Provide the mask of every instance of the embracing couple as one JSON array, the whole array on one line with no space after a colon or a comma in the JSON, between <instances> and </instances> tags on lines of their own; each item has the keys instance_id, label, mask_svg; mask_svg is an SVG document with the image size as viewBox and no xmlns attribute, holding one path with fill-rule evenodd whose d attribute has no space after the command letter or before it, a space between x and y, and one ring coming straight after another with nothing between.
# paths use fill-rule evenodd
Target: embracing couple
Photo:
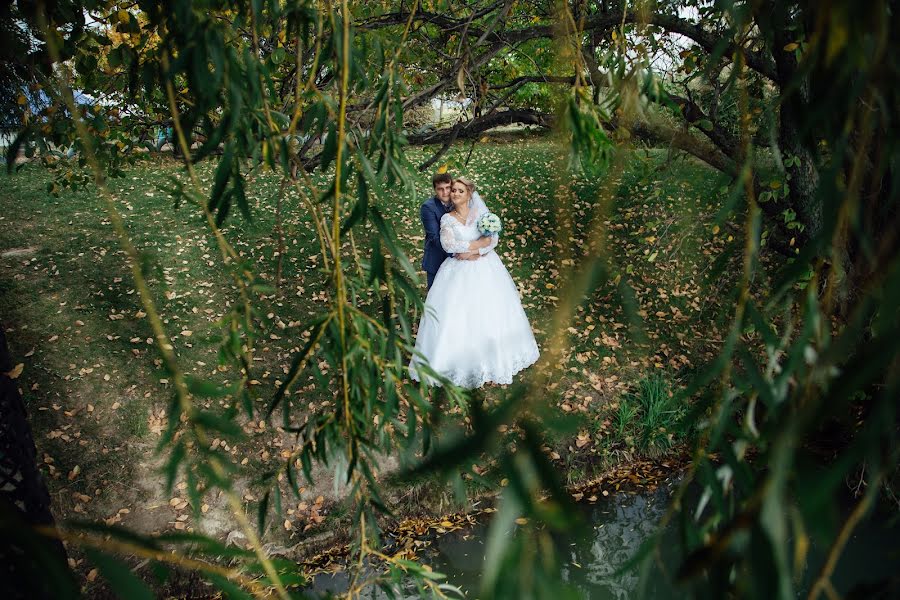
<instances>
[{"instance_id":1,"label":"embracing couple","mask_svg":"<svg viewBox=\"0 0 900 600\"><path fill-rule=\"evenodd\" d=\"M416 339L415 352L409 366L411 378L435 385L441 384L423 372L422 365L426 361L432 370L459 386L468 389L480 387L487 383L509 384L515 374L537 361L539 352L516 286L495 250L499 239L500 220L488 210L471 180L440 173L432 177L434 195L421 206L421 218L425 233L425 250L422 265L427 274L428 292Z\"/></svg>"}]
</instances>

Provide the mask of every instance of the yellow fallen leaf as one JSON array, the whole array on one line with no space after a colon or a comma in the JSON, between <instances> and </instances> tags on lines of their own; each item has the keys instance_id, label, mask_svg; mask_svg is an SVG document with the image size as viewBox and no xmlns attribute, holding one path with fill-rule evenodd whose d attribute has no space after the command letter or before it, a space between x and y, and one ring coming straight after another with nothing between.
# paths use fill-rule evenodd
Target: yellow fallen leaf
<instances>
[{"instance_id":1,"label":"yellow fallen leaf","mask_svg":"<svg viewBox=\"0 0 900 600\"><path fill-rule=\"evenodd\" d=\"M19 363L11 371L4 373L11 379L17 379L22 373L24 369L24 363Z\"/></svg>"}]
</instances>

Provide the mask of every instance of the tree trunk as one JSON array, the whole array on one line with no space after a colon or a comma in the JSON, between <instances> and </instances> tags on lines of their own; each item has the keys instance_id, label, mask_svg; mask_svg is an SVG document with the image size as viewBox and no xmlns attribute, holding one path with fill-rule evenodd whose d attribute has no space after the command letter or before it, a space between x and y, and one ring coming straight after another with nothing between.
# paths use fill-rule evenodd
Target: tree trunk
<instances>
[{"instance_id":1,"label":"tree trunk","mask_svg":"<svg viewBox=\"0 0 900 600\"><path fill-rule=\"evenodd\" d=\"M791 92L785 93L797 76L797 60L793 53L782 49L790 42L788 28L775 28L774 55L778 80L782 91L782 98L778 129L778 143L785 158L793 157L797 159L786 171L790 176L790 188L791 200L800 221L804 227L803 240L816 238L822 230L822 206L816 194L819 184L819 176L809 144L804 144L798 124L802 122L809 105L809 87L808 76L803 76L803 82Z\"/></svg>"},{"instance_id":2,"label":"tree trunk","mask_svg":"<svg viewBox=\"0 0 900 600\"><path fill-rule=\"evenodd\" d=\"M36 453L24 404L16 383L9 375L14 368L2 326L0 326L0 538L4 539L0 547L0 592L3 598L29 600L58 597L59 586L69 587L70 582L65 549L61 542L36 535L30 527L55 525L50 509L50 498L44 482L37 468Z\"/></svg>"}]
</instances>

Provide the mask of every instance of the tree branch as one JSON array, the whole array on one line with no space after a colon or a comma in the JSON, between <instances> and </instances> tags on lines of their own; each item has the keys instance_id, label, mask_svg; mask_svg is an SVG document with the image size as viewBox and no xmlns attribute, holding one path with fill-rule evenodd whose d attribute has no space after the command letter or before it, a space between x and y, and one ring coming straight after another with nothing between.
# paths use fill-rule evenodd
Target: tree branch
<instances>
[{"instance_id":1,"label":"tree branch","mask_svg":"<svg viewBox=\"0 0 900 600\"><path fill-rule=\"evenodd\" d=\"M451 128L446 128L430 133L408 136L409 145L422 145L442 143L454 135L454 130L460 129L455 135L457 139L464 139L476 137L485 131L498 126L514 124L534 125L544 128L552 127L554 120L550 115L529 109L517 109L496 112L469 120L458 124Z\"/></svg>"},{"instance_id":2,"label":"tree branch","mask_svg":"<svg viewBox=\"0 0 900 600\"><path fill-rule=\"evenodd\" d=\"M710 54L720 51L726 59L737 51L743 53L746 65L772 81L779 81L775 63L766 53L752 50L729 41L721 32L708 31L698 24L679 16L656 13L647 13L632 11L625 13L608 11L591 16L584 21L583 33L613 29L623 23L653 25L671 33L677 33L693 41ZM517 29L493 31L470 26L466 30L466 34L475 38L480 42L516 44L539 38L551 38L555 36L555 24L542 24ZM457 19L433 13L423 12L414 16L416 20L434 24L446 31L464 29L470 23L503 7L505 2L498 2L465 19ZM371 29L399 25L410 17L406 11L382 15L358 25L359 29Z\"/></svg>"}]
</instances>

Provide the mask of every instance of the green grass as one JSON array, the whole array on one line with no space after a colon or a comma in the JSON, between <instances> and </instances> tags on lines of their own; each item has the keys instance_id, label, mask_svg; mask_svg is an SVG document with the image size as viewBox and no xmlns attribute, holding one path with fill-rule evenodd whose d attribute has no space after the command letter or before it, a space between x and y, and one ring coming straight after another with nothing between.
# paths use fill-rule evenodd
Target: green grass
<instances>
[{"instance_id":1,"label":"green grass","mask_svg":"<svg viewBox=\"0 0 900 600\"><path fill-rule=\"evenodd\" d=\"M656 373L639 380L636 395L641 407L641 417L640 424L642 445L646 448L666 449L671 445L675 435L681 433L679 429L681 419L684 413L684 407L675 404L674 391L668 381L663 375Z\"/></svg>"},{"instance_id":2,"label":"green grass","mask_svg":"<svg viewBox=\"0 0 900 600\"><path fill-rule=\"evenodd\" d=\"M635 425L639 414L639 408L629 396L625 395L619 400L618 407L615 411L615 432L618 438L624 440L629 437L631 431Z\"/></svg>"},{"instance_id":3,"label":"green grass","mask_svg":"<svg viewBox=\"0 0 900 600\"><path fill-rule=\"evenodd\" d=\"M629 410L638 412L649 428L667 427L671 410L656 387L625 402L622 396L664 370L670 384L701 363L721 331L722 280L709 278L711 262L729 250L726 234L713 234L712 221L722 199L722 177L691 161L669 161L665 151L633 152L627 157L625 171L594 180L567 174L563 152L547 139L498 141L477 145L466 167L467 144L448 153L451 170L474 178L489 207L504 219L504 232L498 251L522 293L523 304L542 344L568 262L603 251L613 265L610 279L582 303L571 326L564 376L552 383L546 397L564 411L584 416L594 440L582 452L597 452L630 434L639 437ZM30 165L6 180L0 194L0 253L0 276L0 313L15 357L26 366L20 381L32 415L39 454L54 460L53 493L63 515L74 505L69 492L95 494L115 505L136 501L127 494L130 478L145 476L147 459L159 433L158 417L172 391L161 368L121 250L96 190L86 189L53 198L44 191L53 174ZM110 184L131 236L149 266L151 287L184 372L233 382L235 375L216 371L219 321L236 299L212 236L195 206L174 207L168 191L172 178L186 179L177 162L157 157L140 162ZM282 294L256 303L264 316L253 365L261 407L298 346L298 327L321 309L327 278L322 274L314 230L304 205L291 189L284 201L286 251ZM253 178L248 187L254 220L232 213L224 234L264 280L273 281L277 263L274 200L279 188L278 175L266 172ZM394 195L382 206L416 266L421 259L422 234L417 208L431 193L429 173L419 175L416 195ZM269 427L235 450L235 458L277 462L281 440ZM329 397L327 390L308 389L297 400L319 404ZM204 184L210 185L215 164L206 162L198 168ZM600 211L602 190L614 192L611 213ZM606 233L595 247L588 244L589 233L602 223ZM70 481L66 476L77 464L82 473ZM420 149L411 153L415 163L427 155ZM361 253L367 250L362 232L358 241ZM619 398L618 411L609 408Z\"/></svg>"}]
</instances>

